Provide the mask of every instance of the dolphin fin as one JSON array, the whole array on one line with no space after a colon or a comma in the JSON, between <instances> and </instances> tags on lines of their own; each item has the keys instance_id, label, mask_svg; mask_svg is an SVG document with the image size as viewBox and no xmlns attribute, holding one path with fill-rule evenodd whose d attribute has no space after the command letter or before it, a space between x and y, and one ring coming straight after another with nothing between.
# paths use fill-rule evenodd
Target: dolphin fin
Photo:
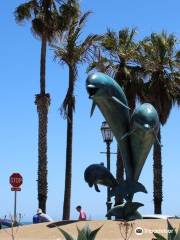
<instances>
[{"instance_id":1,"label":"dolphin fin","mask_svg":"<svg viewBox=\"0 0 180 240\"><path fill-rule=\"evenodd\" d=\"M124 182L125 184L124 188L126 189L128 196L130 196L132 194L139 192L147 193L147 191L143 184L142 184L139 182L132 182L127 180Z\"/></svg>"},{"instance_id":2,"label":"dolphin fin","mask_svg":"<svg viewBox=\"0 0 180 240\"><path fill-rule=\"evenodd\" d=\"M162 147L164 146L160 143L158 138L157 135L153 129L153 134L155 138L155 139L160 146L161 147Z\"/></svg>"},{"instance_id":3,"label":"dolphin fin","mask_svg":"<svg viewBox=\"0 0 180 240\"><path fill-rule=\"evenodd\" d=\"M122 140L136 131L136 128L126 133L122 136L120 140Z\"/></svg>"},{"instance_id":4,"label":"dolphin fin","mask_svg":"<svg viewBox=\"0 0 180 240\"><path fill-rule=\"evenodd\" d=\"M119 219L127 220L131 218L131 215L133 220L138 219L142 218L141 217L141 215L136 215L136 213L137 209L143 206L144 206L144 205L138 202L127 202L120 205L116 205L118 206L113 207L107 212L106 217L114 216Z\"/></svg>"},{"instance_id":5,"label":"dolphin fin","mask_svg":"<svg viewBox=\"0 0 180 240\"><path fill-rule=\"evenodd\" d=\"M92 104L90 115L91 118L93 114L96 106L96 103L94 101Z\"/></svg>"},{"instance_id":6,"label":"dolphin fin","mask_svg":"<svg viewBox=\"0 0 180 240\"><path fill-rule=\"evenodd\" d=\"M116 97L114 96L112 96L112 98L115 102L120 104L122 106L129 110L130 110L130 108Z\"/></svg>"},{"instance_id":7,"label":"dolphin fin","mask_svg":"<svg viewBox=\"0 0 180 240\"><path fill-rule=\"evenodd\" d=\"M124 208L124 215L127 217L133 214L134 214L135 211L137 211L137 209L143 206L144 206L144 204L137 202L126 202Z\"/></svg>"},{"instance_id":8,"label":"dolphin fin","mask_svg":"<svg viewBox=\"0 0 180 240\"><path fill-rule=\"evenodd\" d=\"M111 197L114 196L118 196L125 199L127 201L129 201L129 197L133 194L139 192L147 193L147 191L143 184L142 184L138 182L132 182L128 180L126 180L121 182L120 181L119 185L111 189L110 193Z\"/></svg>"},{"instance_id":9,"label":"dolphin fin","mask_svg":"<svg viewBox=\"0 0 180 240\"><path fill-rule=\"evenodd\" d=\"M97 192L101 192L100 191L97 184L94 184L95 189Z\"/></svg>"},{"instance_id":10,"label":"dolphin fin","mask_svg":"<svg viewBox=\"0 0 180 240\"><path fill-rule=\"evenodd\" d=\"M142 184L139 182L132 182L128 180L126 180L125 183L125 188L127 192L127 196L126 194L125 199L127 201L132 201L133 195L138 192L148 193L147 192L147 191L143 184Z\"/></svg>"}]
</instances>

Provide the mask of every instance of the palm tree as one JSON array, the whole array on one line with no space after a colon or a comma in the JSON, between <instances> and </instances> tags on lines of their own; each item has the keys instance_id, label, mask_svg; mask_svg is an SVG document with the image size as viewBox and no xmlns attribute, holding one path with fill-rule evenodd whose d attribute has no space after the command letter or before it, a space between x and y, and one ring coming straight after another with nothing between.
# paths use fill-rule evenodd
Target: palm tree
<instances>
[{"instance_id":1,"label":"palm tree","mask_svg":"<svg viewBox=\"0 0 180 240\"><path fill-rule=\"evenodd\" d=\"M40 70L40 93L36 95L35 103L37 106L37 110L39 119L38 140L38 193L39 207L46 213L47 187L48 189L47 182L47 135L48 115L48 111L50 103L50 94L46 92L46 54L47 42L51 42L53 40L57 33L61 32L66 28L74 14L77 15L78 8L78 4L74 1L69 0L61 4L60 9L58 5L58 0L31 0L18 6L15 11L15 18L18 23L28 20L32 20L32 30L33 34L41 39L41 47Z\"/></svg>"},{"instance_id":2,"label":"palm tree","mask_svg":"<svg viewBox=\"0 0 180 240\"><path fill-rule=\"evenodd\" d=\"M103 56L99 54L100 50L95 52L95 57L90 65L88 70L92 70L94 68L104 72L113 76L119 85L123 88L127 98L130 109L131 107L131 112L134 110L136 102L137 97L141 97L142 93L143 79L139 77L142 70L137 60L137 54L138 54L137 50L139 46L135 43L134 38L136 34L136 30L134 27L132 30L125 28L117 32L109 30L105 33L100 47L105 54L107 53L107 55ZM123 178L123 161L120 153L120 149L118 148L117 154L117 158L116 167L117 168L116 175L117 180L121 181ZM121 204L122 200L116 198L116 204Z\"/></svg>"},{"instance_id":3,"label":"palm tree","mask_svg":"<svg viewBox=\"0 0 180 240\"><path fill-rule=\"evenodd\" d=\"M110 61L114 64L114 78L119 84L123 88L127 98L129 106L132 112L135 107L137 98L139 95L140 97L143 85L143 79L139 77L141 72L143 71L139 63L137 58L138 54L137 50L139 46L134 40L135 36L137 33L136 29L134 28L131 30L127 28L124 28L117 33L110 30L107 31L102 42L102 47L104 51L108 53L110 57Z\"/></svg>"},{"instance_id":4,"label":"palm tree","mask_svg":"<svg viewBox=\"0 0 180 240\"><path fill-rule=\"evenodd\" d=\"M72 162L72 155L73 133L73 113L75 110L75 98L74 94L76 79L77 81L78 69L78 64L84 64L88 59L92 45L99 39L99 35L90 35L86 37L84 41L80 41L79 38L84 25L90 13L91 12L86 12L77 19L74 19L70 25L63 38L60 40L58 45L52 45L54 49L55 57L59 62L68 66L69 72L69 84L68 89L61 108L61 113L67 121L67 132L66 155L66 159L65 182L64 200L63 211L63 220L68 220L70 216L71 189Z\"/></svg>"},{"instance_id":5,"label":"palm tree","mask_svg":"<svg viewBox=\"0 0 180 240\"><path fill-rule=\"evenodd\" d=\"M175 103L179 104L180 96L179 86L177 82L178 81L180 57L180 51L176 51L177 38L172 34L168 35L167 33L163 32L159 34L152 33L150 37L146 38L141 42L140 53L140 61L144 69L144 74L146 74L146 80L145 87L146 95L144 100L148 101L154 105L158 112L161 124L164 125L167 121L171 110ZM159 130L158 137L159 144L157 141L154 145L153 154L154 166L153 164L154 182L154 210L155 214L161 214L162 210L161 208L162 204L163 197L162 190L162 164L161 147L159 143L161 143L161 130Z\"/></svg>"}]
</instances>

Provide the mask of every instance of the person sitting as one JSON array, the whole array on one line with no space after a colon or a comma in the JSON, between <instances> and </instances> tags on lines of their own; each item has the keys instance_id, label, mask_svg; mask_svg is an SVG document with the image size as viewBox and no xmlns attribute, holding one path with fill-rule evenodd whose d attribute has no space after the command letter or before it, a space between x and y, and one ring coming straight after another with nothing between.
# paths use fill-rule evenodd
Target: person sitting
<instances>
[{"instance_id":1,"label":"person sitting","mask_svg":"<svg viewBox=\"0 0 180 240\"><path fill-rule=\"evenodd\" d=\"M85 212L80 205L76 207L76 209L79 213L79 218L77 219L82 220L86 220L86 213Z\"/></svg>"},{"instance_id":2,"label":"person sitting","mask_svg":"<svg viewBox=\"0 0 180 240\"><path fill-rule=\"evenodd\" d=\"M53 221L51 217L41 211L43 210L39 208L37 210L37 215L36 213L33 217L33 224L41 223L45 222L49 222Z\"/></svg>"}]
</instances>

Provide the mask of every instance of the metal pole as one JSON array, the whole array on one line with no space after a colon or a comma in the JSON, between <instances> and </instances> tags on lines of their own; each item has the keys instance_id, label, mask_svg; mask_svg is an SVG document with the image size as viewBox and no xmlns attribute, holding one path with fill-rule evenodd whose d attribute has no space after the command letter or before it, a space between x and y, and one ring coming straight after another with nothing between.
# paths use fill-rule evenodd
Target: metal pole
<instances>
[{"instance_id":1,"label":"metal pole","mask_svg":"<svg viewBox=\"0 0 180 240\"><path fill-rule=\"evenodd\" d=\"M17 200L17 191L15 191L14 198L14 223L16 223L16 214Z\"/></svg>"},{"instance_id":2,"label":"metal pole","mask_svg":"<svg viewBox=\"0 0 180 240\"><path fill-rule=\"evenodd\" d=\"M106 142L107 146L107 168L110 172L110 141L108 141ZM107 203L106 201L107 208L107 212L111 209L112 201L111 203L110 191L110 187L108 187L107 190ZM107 217L108 220L111 220L111 217Z\"/></svg>"}]
</instances>

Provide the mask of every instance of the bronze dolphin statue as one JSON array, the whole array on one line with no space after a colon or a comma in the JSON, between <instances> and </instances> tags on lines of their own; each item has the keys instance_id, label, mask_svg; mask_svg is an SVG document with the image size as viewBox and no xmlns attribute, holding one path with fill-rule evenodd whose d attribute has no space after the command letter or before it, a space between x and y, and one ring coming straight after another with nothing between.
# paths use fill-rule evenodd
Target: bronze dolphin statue
<instances>
[{"instance_id":1,"label":"bronze dolphin statue","mask_svg":"<svg viewBox=\"0 0 180 240\"><path fill-rule=\"evenodd\" d=\"M157 133L159 129L159 119L158 114L154 107L150 103L145 103L141 105L135 109L130 121L129 110L127 100L125 95L121 87L110 77L102 73L97 72L89 75L86 81L86 87L90 97L93 101L91 112L91 116L93 113L96 105L98 106L104 116L110 127L117 141L120 148L121 154L124 162L126 174L126 180L131 181L138 181L141 172L148 154L155 140L157 140Z\"/></svg>"},{"instance_id":2,"label":"bronze dolphin statue","mask_svg":"<svg viewBox=\"0 0 180 240\"><path fill-rule=\"evenodd\" d=\"M122 156L124 163L126 174L126 179L131 180L133 179L133 166L130 145L130 141L129 136L122 141L121 140L122 136L130 130L130 122L129 109L126 97L121 87L117 83L117 82L110 77L100 72L96 72L88 76L86 83L86 87L89 94L90 99L92 99L93 103L91 111L91 116L93 113L96 105L98 106L109 125L119 145Z\"/></svg>"},{"instance_id":3,"label":"bronze dolphin statue","mask_svg":"<svg viewBox=\"0 0 180 240\"><path fill-rule=\"evenodd\" d=\"M158 142L157 135L157 134L159 130L159 117L157 112L155 108L149 103L144 103L136 108L133 113L131 117L130 126L130 132L126 134L123 138L122 136L122 141L128 135L130 136L131 148L133 163L133 179L134 181L138 181L141 172L144 165L146 159L150 151L153 144L157 139Z\"/></svg>"},{"instance_id":4,"label":"bronze dolphin statue","mask_svg":"<svg viewBox=\"0 0 180 240\"><path fill-rule=\"evenodd\" d=\"M84 174L84 178L87 183L88 183L89 187L90 187L94 186L96 191L99 192L100 192L99 187L98 189L98 184L102 185L113 188L111 187L117 186L117 184L118 184L116 180L109 170L101 164L93 164L89 166L88 166L85 171Z\"/></svg>"}]
</instances>

